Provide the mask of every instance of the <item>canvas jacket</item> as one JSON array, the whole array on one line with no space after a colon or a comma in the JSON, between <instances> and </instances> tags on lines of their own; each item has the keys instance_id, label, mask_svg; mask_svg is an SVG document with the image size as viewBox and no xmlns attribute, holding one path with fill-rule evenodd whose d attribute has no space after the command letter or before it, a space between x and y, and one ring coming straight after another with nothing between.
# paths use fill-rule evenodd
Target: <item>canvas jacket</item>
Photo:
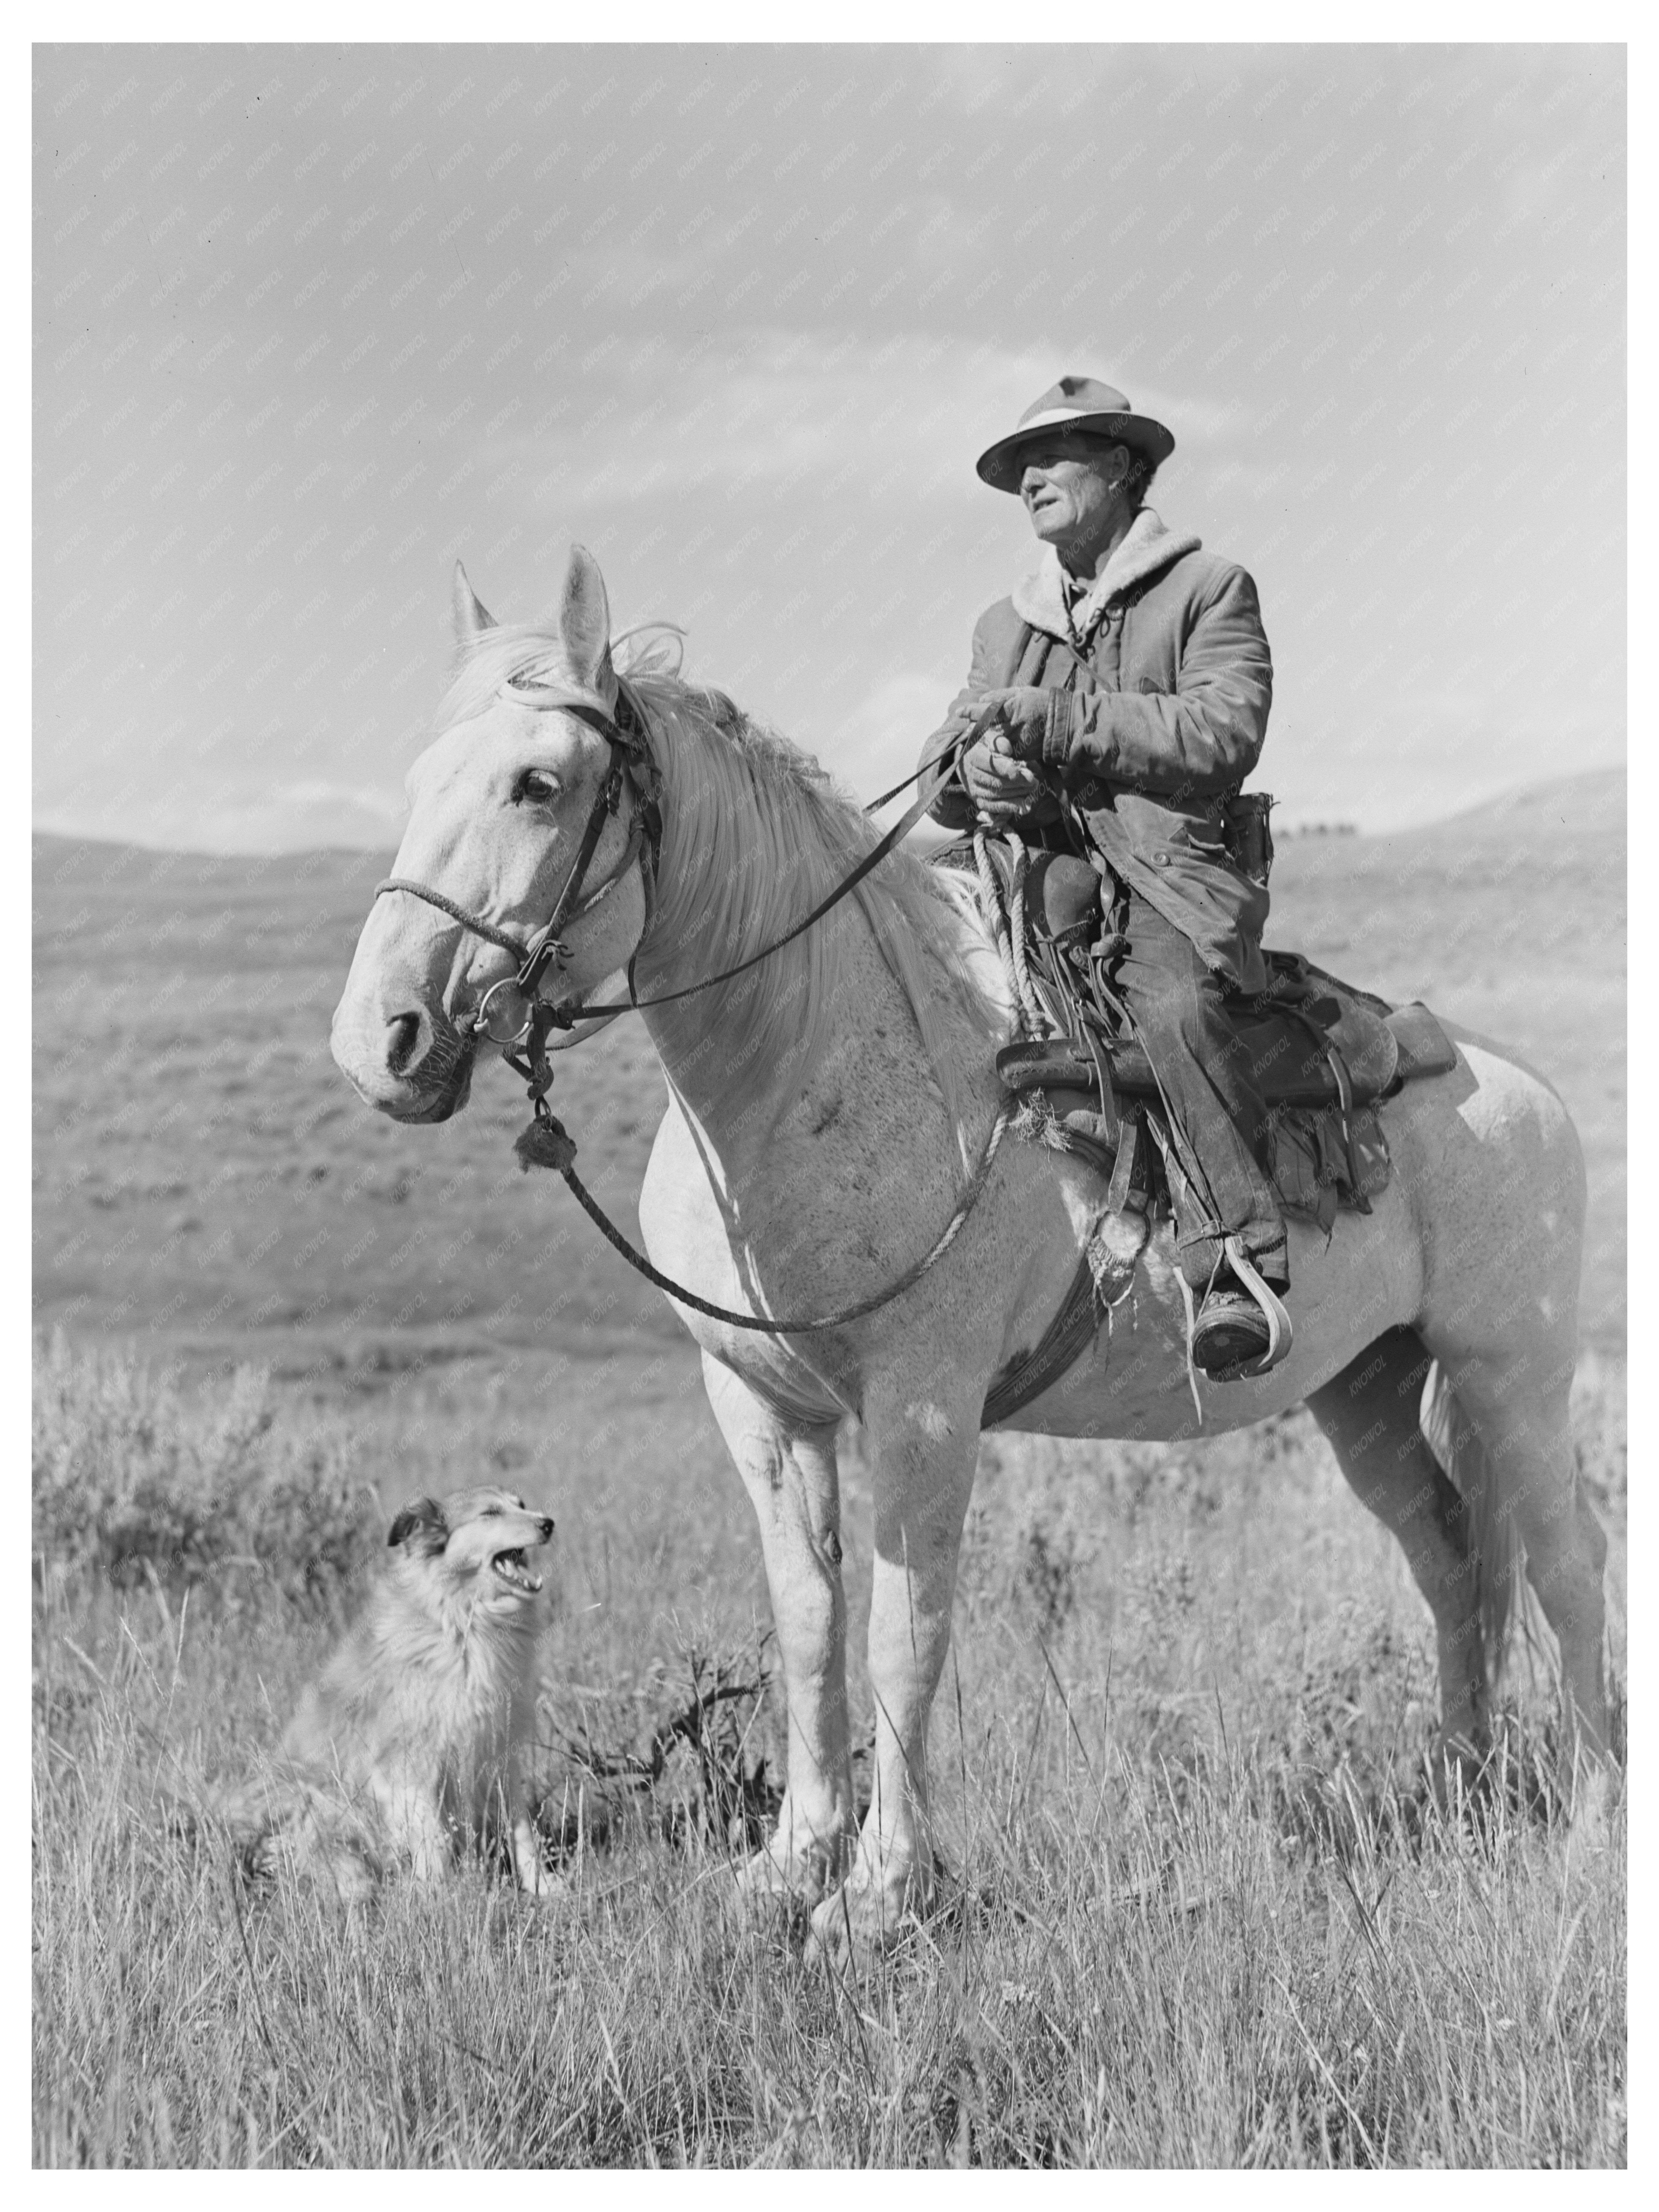
<instances>
[{"instance_id":1,"label":"canvas jacket","mask_svg":"<svg viewBox=\"0 0 1659 2212\"><path fill-rule=\"evenodd\" d=\"M1224 843L1223 805L1242 785L1261 752L1271 698L1272 666L1253 580L1239 567L1205 553L1196 536L1174 534L1150 508L1143 508L1073 617L1085 649L1080 659L1069 641L1059 556L1045 545L1038 568L976 623L968 684L922 750L925 763L972 721L981 694L1014 685L1052 690L1042 763L1073 798L1096 856L1187 935L1209 966L1249 992L1266 985L1261 945L1269 897L1237 867ZM967 795L956 787L935 804L933 817L951 829L970 830L975 817ZM1046 792L1015 829L1038 836L1060 818L1057 799Z\"/></svg>"}]
</instances>

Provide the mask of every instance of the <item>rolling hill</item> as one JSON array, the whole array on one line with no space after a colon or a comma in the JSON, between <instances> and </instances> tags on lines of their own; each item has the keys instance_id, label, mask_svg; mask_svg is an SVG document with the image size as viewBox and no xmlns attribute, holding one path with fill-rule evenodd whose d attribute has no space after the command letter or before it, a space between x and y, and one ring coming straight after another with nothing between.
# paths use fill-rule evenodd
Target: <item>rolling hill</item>
<instances>
[{"instance_id":1,"label":"rolling hill","mask_svg":"<svg viewBox=\"0 0 1659 2212\"><path fill-rule=\"evenodd\" d=\"M690 1347L663 1302L612 1256L555 1181L524 1179L510 1152L525 1113L518 1082L500 1067L481 1068L470 1110L441 1128L404 1130L362 1108L329 1059L328 1020L385 857L334 850L260 860L216 858L40 836L34 841L34 1279L38 1321L84 1337L118 1336L195 1364L253 1358L318 1387L358 1386L431 1361L620 1360L635 1376L681 1364ZM1578 1123L1589 1165L1592 1218L1583 1321L1585 1342L1619 1353L1625 1331L1625 810L1622 777L1600 773L1524 792L1424 830L1388 836L1300 836L1280 845L1270 938L1394 998L1414 998L1514 1046L1556 1083ZM662 1103L662 1082L641 1024L623 1021L562 1063L555 1103L580 1141L584 1176L626 1229Z\"/></svg>"}]
</instances>

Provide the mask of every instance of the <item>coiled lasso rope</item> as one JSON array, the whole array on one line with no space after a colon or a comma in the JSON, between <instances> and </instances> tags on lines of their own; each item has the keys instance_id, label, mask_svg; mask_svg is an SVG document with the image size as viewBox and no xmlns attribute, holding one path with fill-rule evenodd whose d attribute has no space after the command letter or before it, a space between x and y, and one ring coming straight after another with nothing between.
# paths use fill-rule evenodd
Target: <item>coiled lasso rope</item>
<instances>
[{"instance_id":1,"label":"coiled lasso rope","mask_svg":"<svg viewBox=\"0 0 1659 2212\"><path fill-rule=\"evenodd\" d=\"M988 837L983 828L975 828L973 842L982 908L1014 1000L1018 1031L1022 1041L1034 1040L1047 1033L1044 1018L1030 976L1025 942L1025 885L1030 863L1029 850L1021 840L1010 836L1004 840L1011 856L1010 885L1006 902L997 872L990 856Z\"/></svg>"}]
</instances>

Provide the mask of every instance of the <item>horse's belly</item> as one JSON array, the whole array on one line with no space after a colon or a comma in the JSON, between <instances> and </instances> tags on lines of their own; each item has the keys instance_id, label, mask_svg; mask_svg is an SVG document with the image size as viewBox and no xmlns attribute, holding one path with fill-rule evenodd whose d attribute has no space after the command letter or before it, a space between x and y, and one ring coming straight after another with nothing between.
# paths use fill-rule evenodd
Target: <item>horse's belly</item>
<instances>
[{"instance_id":1,"label":"horse's belly","mask_svg":"<svg viewBox=\"0 0 1659 2212\"><path fill-rule=\"evenodd\" d=\"M1167 1442L1238 1428L1290 1409L1346 1362L1351 1352L1328 1364L1294 1352L1279 1368L1259 1382L1218 1384L1199 1376L1195 1406L1182 1337L1170 1341L1158 1330L1138 1346L1123 1316L1121 1309L1109 1340L1105 1328L1065 1376L1002 1425L1006 1430L1071 1437Z\"/></svg>"},{"instance_id":2,"label":"horse's belly","mask_svg":"<svg viewBox=\"0 0 1659 2212\"><path fill-rule=\"evenodd\" d=\"M1069 1437L1168 1442L1243 1427L1296 1407L1385 1330L1413 1316L1420 1295L1420 1271L1408 1212L1400 1194L1391 1187L1368 1217L1340 1215L1333 1238L1294 1222L1290 1224L1291 1311L1294 1332L1291 1352L1267 1377L1218 1384L1199 1374L1196 1405L1186 1355L1184 1310L1165 1238L1148 1247L1137 1267L1134 1286L1070 1370L1003 1426L1013 1431Z\"/></svg>"}]
</instances>

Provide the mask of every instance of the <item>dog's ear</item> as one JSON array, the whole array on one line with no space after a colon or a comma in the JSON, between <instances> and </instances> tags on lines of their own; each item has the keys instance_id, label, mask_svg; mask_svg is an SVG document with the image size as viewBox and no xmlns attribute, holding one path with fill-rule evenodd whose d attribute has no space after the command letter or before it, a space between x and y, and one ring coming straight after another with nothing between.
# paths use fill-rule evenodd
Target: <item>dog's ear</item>
<instances>
[{"instance_id":1,"label":"dog's ear","mask_svg":"<svg viewBox=\"0 0 1659 2212\"><path fill-rule=\"evenodd\" d=\"M410 1502L403 1508L392 1523L387 1540L389 1547L396 1547L418 1534L422 1535L426 1547L439 1549L450 1534L439 1505L431 1498L422 1497Z\"/></svg>"}]
</instances>

